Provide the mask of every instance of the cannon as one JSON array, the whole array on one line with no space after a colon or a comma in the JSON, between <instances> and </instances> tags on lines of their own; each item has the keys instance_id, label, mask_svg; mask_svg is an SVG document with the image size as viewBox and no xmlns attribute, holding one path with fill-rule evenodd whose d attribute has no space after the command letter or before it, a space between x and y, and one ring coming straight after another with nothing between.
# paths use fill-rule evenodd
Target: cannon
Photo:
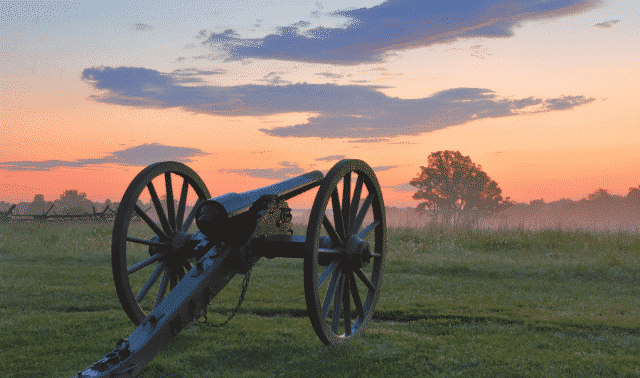
<instances>
[{"instance_id":1,"label":"cannon","mask_svg":"<svg viewBox=\"0 0 640 378\"><path fill-rule=\"evenodd\" d=\"M260 258L303 258L305 300L312 327L321 341L328 346L341 346L362 335L371 322L381 289L387 243L385 209L379 184L372 168L361 160L346 159L339 162L324 176L321 171L314 171L262 188L242 193L229 193L212 199L200 177L190 168L179 162L162 162L148 166L137 175L125 191L115 218L112 236L112 266L117 295L127 315L137 327L129 337L120 339L113 350L84 371L79 371L76 377L135 377L178 333L206 315L209 302L238 274L245 276L239 307L245 294L251 269ZM311 211L305 235L293 235L291 210L286 201L319 186ZM150 197L155 213L150 215L140 207L143 194ZM186 206L189 197L196 200L192 207ZM143 222L131 222L136 214ZM156 186L166 193L161 198Z\"/></svg>"}]
</instances>

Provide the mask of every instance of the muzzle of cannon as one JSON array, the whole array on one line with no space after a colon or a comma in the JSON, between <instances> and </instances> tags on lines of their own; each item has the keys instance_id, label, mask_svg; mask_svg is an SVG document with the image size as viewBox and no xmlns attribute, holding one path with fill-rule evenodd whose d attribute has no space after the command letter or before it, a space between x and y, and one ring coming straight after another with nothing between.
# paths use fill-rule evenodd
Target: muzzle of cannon
<instances>
[{"instance_id":1,"label":"muzzle of cannon","mask_svg":"<svg viewBox=\"0 0 640 378\"><path fill-rule=\"evenodd\" d=\"M142 170L134 179L125 192L116 215L112 237L112 266L117 295L127 315L138 328L126 339L120 339L113 350L86 370L78 372L77 377L135 377L180 331L206 315L208 304L230 281L236 274L245 274L245 283L252 268L261 257L304 258L304 288L307 310L312 326L320 340L328 346L340 346L362 335L371 321L381 288L386 251L386 226L384 206L379 184L373 170L362 160L341 160L325 176L318 170L266 187L243 193L229 193L212 199L200 177L186 165L175 162L156 163ZM311 211L305 235L293 235L291 209L285 201L319 186ZM156 215L143 211L139 199L148 193ZM174 182L182 184L178 197L174 196ZM188 209L187 199L196 195L195 205ZM165 191L162 199L158 194L157 185ZM141 225L132 220L137 215L142 221Z\"/></svg>"}]
</instances>

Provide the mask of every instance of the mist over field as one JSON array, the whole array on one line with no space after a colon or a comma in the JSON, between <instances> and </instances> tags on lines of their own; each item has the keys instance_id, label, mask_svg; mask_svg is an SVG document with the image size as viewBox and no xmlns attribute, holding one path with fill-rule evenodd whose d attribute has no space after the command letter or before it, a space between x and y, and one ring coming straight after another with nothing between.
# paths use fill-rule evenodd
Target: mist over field
<instances>
[{"instance_id":1,"label":"mist over field","mask_svg":"<svg viewBox=\"0 0 640 378\"><path fill-rule=\"evenodd\" d=\"M500 212L494 216L478 220L477 228L489 230L508 229L520 229L533 231L546 229L577 230L600 232L608 231L613 232L640 232L640 214L626 214L613 211L609 213L593 215L585 214L573 214L569 213L559 214L547 210L536 212L516 212L512 210ZM401 208L387 207L386 212L387 228L404 228L421 229L434 227L439 228L443 227L432 223L432 217L413 208ZM310 214L310 210L293 210L293 223L298 224L307 224Z\"/></svg>"},{"instance_id":2,"label":"mist over field","mask_svg":"<svg viewBox=\"0 0 640 378\"><path fill-rule=\"evenodd\" d=\"M640 232L640 208L622 208L614 206L601 206L594 208L577 209L554 206L554 203L534 203L533 205L517 204L507 209L487 217L479 219L474 228L490 230L507 229L520 229L533 231L546 229L577 230L600 232ZM435 224L428 212L420 211L415 208L408 208L386 207L386 220L388 228L410 228L414 229L437 228L443 228L443 225ZM292 212L294 224L307 225L310 215L310 209L299 209L293 208ZM27 209L30 203L20 203L11 213L17 215L32 214ZM153 220L159 221L151 204L143 204L143 210L149 209L148 213ZM12 204L5 202L0 202L0 211L7 212ZM96 212L100 212L106 208L105 203L95 202ZM118 203L108 203L113 210L117 209ZM49 206L42 206L37 213L48 210ZM365 219L365 223L371 221L370 211ZM186 213L192 210L192 204L187 204ZM55 206L50 214L57 210ZM331 213L331 209L327 209L327 213ZM59 208L57 214L61 213Z\"/></svg>"},{"instance_id":3,"label":"mist over field","mask_svg":"<svg viewBox=\"0 0 640 378\"><path fill-rule=\"evenodd\" d=\"M537 230L548 229L575 230L579 230L599 232L605 231L614 232L640 232L640 215L630 213L626 214L613 211L607 213L590 215L586 214L556 213L547 210L545 211L527 213L502 212L493 217L485 219L479 221L478 227L484 229L499 229L503 228L512 229Z\"/></svg>"}]
</instances>

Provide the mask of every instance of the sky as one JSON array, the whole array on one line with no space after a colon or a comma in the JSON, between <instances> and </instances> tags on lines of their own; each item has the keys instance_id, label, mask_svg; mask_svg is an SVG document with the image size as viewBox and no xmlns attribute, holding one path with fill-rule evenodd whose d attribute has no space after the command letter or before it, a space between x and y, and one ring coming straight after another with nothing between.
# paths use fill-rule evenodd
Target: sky
<instances>
[{"instance_id":1,"label":"sky","mask_svg":"<svg viewBox=\"0 0 640 378\"><path fill-rule=\"evenodd\" d=\"M67 189L77 189L93 201L119 201L132 179L148 164L171 160L185 163L200 175L213 196L256 189L313 170L326 171L342 158L364 159L375 171L387 206L416 207L410 180L417 176L432 152L452 149L468 156L499 184L504 196L521 203L543 198L548 202L564 198L578 200L600 188L621 196L640 183L640 6L635 0L537 0L531 1L479 0L435 2L401 0L313 1L188 1L0 1L0 199L8 202L31 201L37 193L52 202ZM313 198L305 197L292 204L297 208L310 208Z\"/></svg>"}]
</instances>

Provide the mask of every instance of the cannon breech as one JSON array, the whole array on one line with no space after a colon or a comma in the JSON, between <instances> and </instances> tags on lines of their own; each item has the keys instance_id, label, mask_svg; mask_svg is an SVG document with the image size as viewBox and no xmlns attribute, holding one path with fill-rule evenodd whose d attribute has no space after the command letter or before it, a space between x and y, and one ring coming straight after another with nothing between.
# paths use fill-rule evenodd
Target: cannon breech
<instances>
[{"instance_id":1,"label":"cannon breech","mask_svg":"<svg viewBox=\"0 0 640 378\"><path fill-rule=\"evenodd\" d=\"M313 188L319 186L324 176L321 171L314 171L270 186L242 193L230 193L204 201L196 210L195 216L198 229L210 239L222 241L232 238L242 238L251 234L256 217L259 211L265 211L265 209L258 209L258 207L264 207L269 200L274 199L285 201ZM290 210L286 207L281 210L283 219ZM253 212L249 211L253 208Z\"/></svg>"}]
</instances>

